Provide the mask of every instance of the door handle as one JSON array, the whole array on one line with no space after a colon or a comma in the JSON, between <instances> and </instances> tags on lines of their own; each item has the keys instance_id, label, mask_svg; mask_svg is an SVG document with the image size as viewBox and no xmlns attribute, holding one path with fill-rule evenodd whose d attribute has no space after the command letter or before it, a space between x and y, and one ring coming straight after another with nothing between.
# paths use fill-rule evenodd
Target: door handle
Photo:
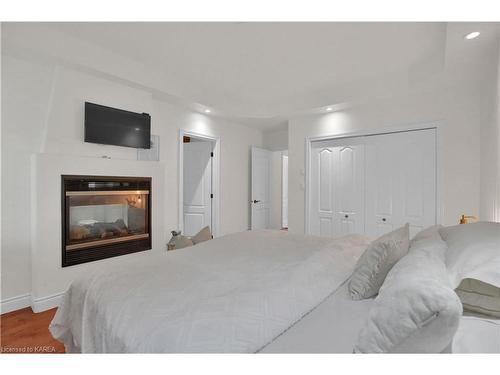
<instances>
[{"instance_id":1,"label":"door handle","mask_svg":"<svg viewBox=\"0 0 500 375\"><path fill-rule=\"evenodd\" d=\"M259 200L253 200L254 205L255 204L261 201Z\"/></svg>"},{"instance_id":2,"label":"door handle","mask_svg":"<svg viewBox=\"0 0 500 375\"><path fill-rule=\"evenodd\" d=\"M346 214L345 215L344 217L347 218L350 216Z\"/></svg>"},{"instance_id":3,"label":"door handle","mask_svg":"<svg viewBox=\"0 0 500 375\"><path fill-rule=\"evenodd\" d=\"M382 218L382 221L385 222L386 220L386 218Z\"/></svg>"}]
</instances>

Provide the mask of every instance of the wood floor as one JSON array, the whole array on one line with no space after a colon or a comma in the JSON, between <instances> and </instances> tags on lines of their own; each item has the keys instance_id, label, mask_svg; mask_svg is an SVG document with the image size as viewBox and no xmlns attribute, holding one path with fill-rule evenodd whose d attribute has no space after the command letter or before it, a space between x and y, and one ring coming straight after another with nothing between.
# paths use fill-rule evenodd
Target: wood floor
<instances>
[{"instance_id":1,"label":"wood floor","mask_svg":"<svg viewBox=\"0 0 500 375\"><path fill-rule=\"evenodd\" d=\"M38 354L47 353L64 353L64 346L52 337L48 329L48 327L57 309L53 309L36 314L32 312L31 308L24 309L4 314L0 316L0 327L1 333L0 348L0 352L5 353L34 353Z\"/></svg>"}]
</instances>

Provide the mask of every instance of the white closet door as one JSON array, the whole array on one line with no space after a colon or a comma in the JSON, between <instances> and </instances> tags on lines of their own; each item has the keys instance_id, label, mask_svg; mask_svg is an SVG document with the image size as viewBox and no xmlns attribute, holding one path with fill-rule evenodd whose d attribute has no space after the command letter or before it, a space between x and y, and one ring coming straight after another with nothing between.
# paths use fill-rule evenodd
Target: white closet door
<instances>
[{"instance_id":1,"label":"white closet door","mask_svg":"<svg viewBox=\"0 0 500 375\"><path fill-rule=\"evenodd\" d=\"M399 223L399 219L395 211L400 200L399 177L398 169L399 170L398 148L396 137L391 134L389 135L366 137L366 234L370 236L377 237L385 233L392 231Z\"/></svg>"},{"instance_id":2,"label":"white closet door","mask_svg":"<svg viewBox=\"0 0 500 375\"><path fill-rule=\"evenodd\" d=\"M360 144L353 144L346 146L334 148L336 160L334 163L335 183L334 195L335 193L335 221L336 227L335 232L335 236L346 235L352 233L365 233L364 202L364 167L365 163L364 156L364 145Z\"/></svg>"},{"instance_id":3,"label":"white closet door","mask_svg":"<svg viewBox=\"0 0 500 375\"><path fill-rule=\"evenodd\" d=\"M436 223L436 170L435 129L370 136L366 138L366 234L373 236L379 236L403 225L408 222L410 226L410 235L412 236L425 227Z\"/></svg>"},{"instance_id":4,"label":"white closet door","mask_svg":"<svg viewBox=\"0 0 500 375\"><path fill-rule=\"evenodd\" d=\"M333 189L334 179L333 167L334 159L334 151L328 147L314 147L311 151L311 167L310 222L310 233L314 235L330 237L334 237L334 187Z\"/></svg>"},{"instance_id":5,"label":"white closet door","mask_svg":"<svg viewBox=\"0 0 500 375\"><path fill-rule=\"evenodd\" d=\"M400 145L401 155L400 159L401 167L400 174L401 172L400 189L402 198L399 212L401 225L407 222L410 224L410 236L414 236L418 232L426 227L436 224L436 209L437 205L436 198L436 138L435 129L426 130L403 133L408 135L400 140Z\"/></svg>"},{"instance_id":6,"label":"white closet door","mask_svg":"<svg viewBox=\"0 0 500 375\"><path fill-rule=\"evenodd\" d=\"M364 147L356 138L346 142L337 141L319 142L313 145L311 157L311 188L310 233L316 235L330 237L335 237L351 233L364 233ZM346 145L339 146L340 142Z\"/></svg>"},{"instance_id":7,"label":"white closet door","mask_svg":"<svg viewBox=\"0 0 500 375\"><path fill-rule=\"evenodd\" d=\"M413 131L317 142L312 143L311 153L309 232L316 235L334 237L351 233L360 233L376 237L409 223L411 237L425 227L436 224L436 136L435 129Z\"/></svg>"}]
</instances>

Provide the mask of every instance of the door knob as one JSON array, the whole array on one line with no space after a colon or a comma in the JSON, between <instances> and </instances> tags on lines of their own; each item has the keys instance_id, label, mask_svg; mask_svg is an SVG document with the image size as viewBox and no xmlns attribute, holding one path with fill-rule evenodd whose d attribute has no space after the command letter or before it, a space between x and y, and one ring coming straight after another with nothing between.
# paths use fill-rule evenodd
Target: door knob
<instances>
[{"instance_id":1,"label":"door knob","mask_svg":"<svg viewBox=\"0 0 500 375\"><path fill-rule=\"evenodd\" d=\"M386 220L386 218L382 218L382 221L385 222Z\"/></svg>"},{"instance_id":2,"label":"door knob","mask_svg":"<svg viewBox=\"0 0 500 375\"><path fill-rule=\"evenodd\" d=\"M254 205L255 204L261 201L259 200L253 200Z\"/></svg>"},{"instance_id":3,"label":"door knob","mask_svg":"<svg viewBox=\"0 0 500 375\"><path fill-rule=\"evenodd\" d=\"M346 214L344 217L347 218L350 216Z\"/></svg>"}]
</instances>

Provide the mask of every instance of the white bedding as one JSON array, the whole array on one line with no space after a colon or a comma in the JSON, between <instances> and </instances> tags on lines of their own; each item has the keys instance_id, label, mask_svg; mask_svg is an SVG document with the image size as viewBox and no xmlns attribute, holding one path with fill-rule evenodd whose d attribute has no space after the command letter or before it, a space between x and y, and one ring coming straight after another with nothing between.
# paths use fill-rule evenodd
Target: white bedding
<instances>
[{"instance_id":1,"label":"white bedding","mask_svg":"<svg viewBox=\"0 0 500 375\"><path fill-rule=\"evenodd\" d=\"M64 342L67 351L98 352L257 352L281 334L343 284L350 275L357 260L369 242L365 237L354 235L334 240L309 236L299 236L276 231L259 231L239 233L208 241L190 248L145 257L141 259L125 260L112 269L104 269L73 282L63 299L50 328L53 336Z\"/></svg>"},{"instance_id":2,"label":"white bedding","mask_svg":"<svg viewBox=\"0 0 500 375\"><path fill-rule=\"evenodd\" d=\"M373 299L354 301L349 297L346 283L317 307L268 345L260 351L264 353L352 353L360 331L368 315ZM451 347L452 353L500 353L500 320L473 316L462 316Z\"/></svg>"},{"instance_id":3,"label":"white bedding","mask_svg":"<svg viewBox=\"0 0 500 375\"><path fill-rule=\"evenodd\" d=\"M268 345L260 351L264 353L352 353L360 331L368 315L371 306L373 302L373 298L361 300L351 300L346 282L317 307Z\"/></svg>"}]
</instances>

